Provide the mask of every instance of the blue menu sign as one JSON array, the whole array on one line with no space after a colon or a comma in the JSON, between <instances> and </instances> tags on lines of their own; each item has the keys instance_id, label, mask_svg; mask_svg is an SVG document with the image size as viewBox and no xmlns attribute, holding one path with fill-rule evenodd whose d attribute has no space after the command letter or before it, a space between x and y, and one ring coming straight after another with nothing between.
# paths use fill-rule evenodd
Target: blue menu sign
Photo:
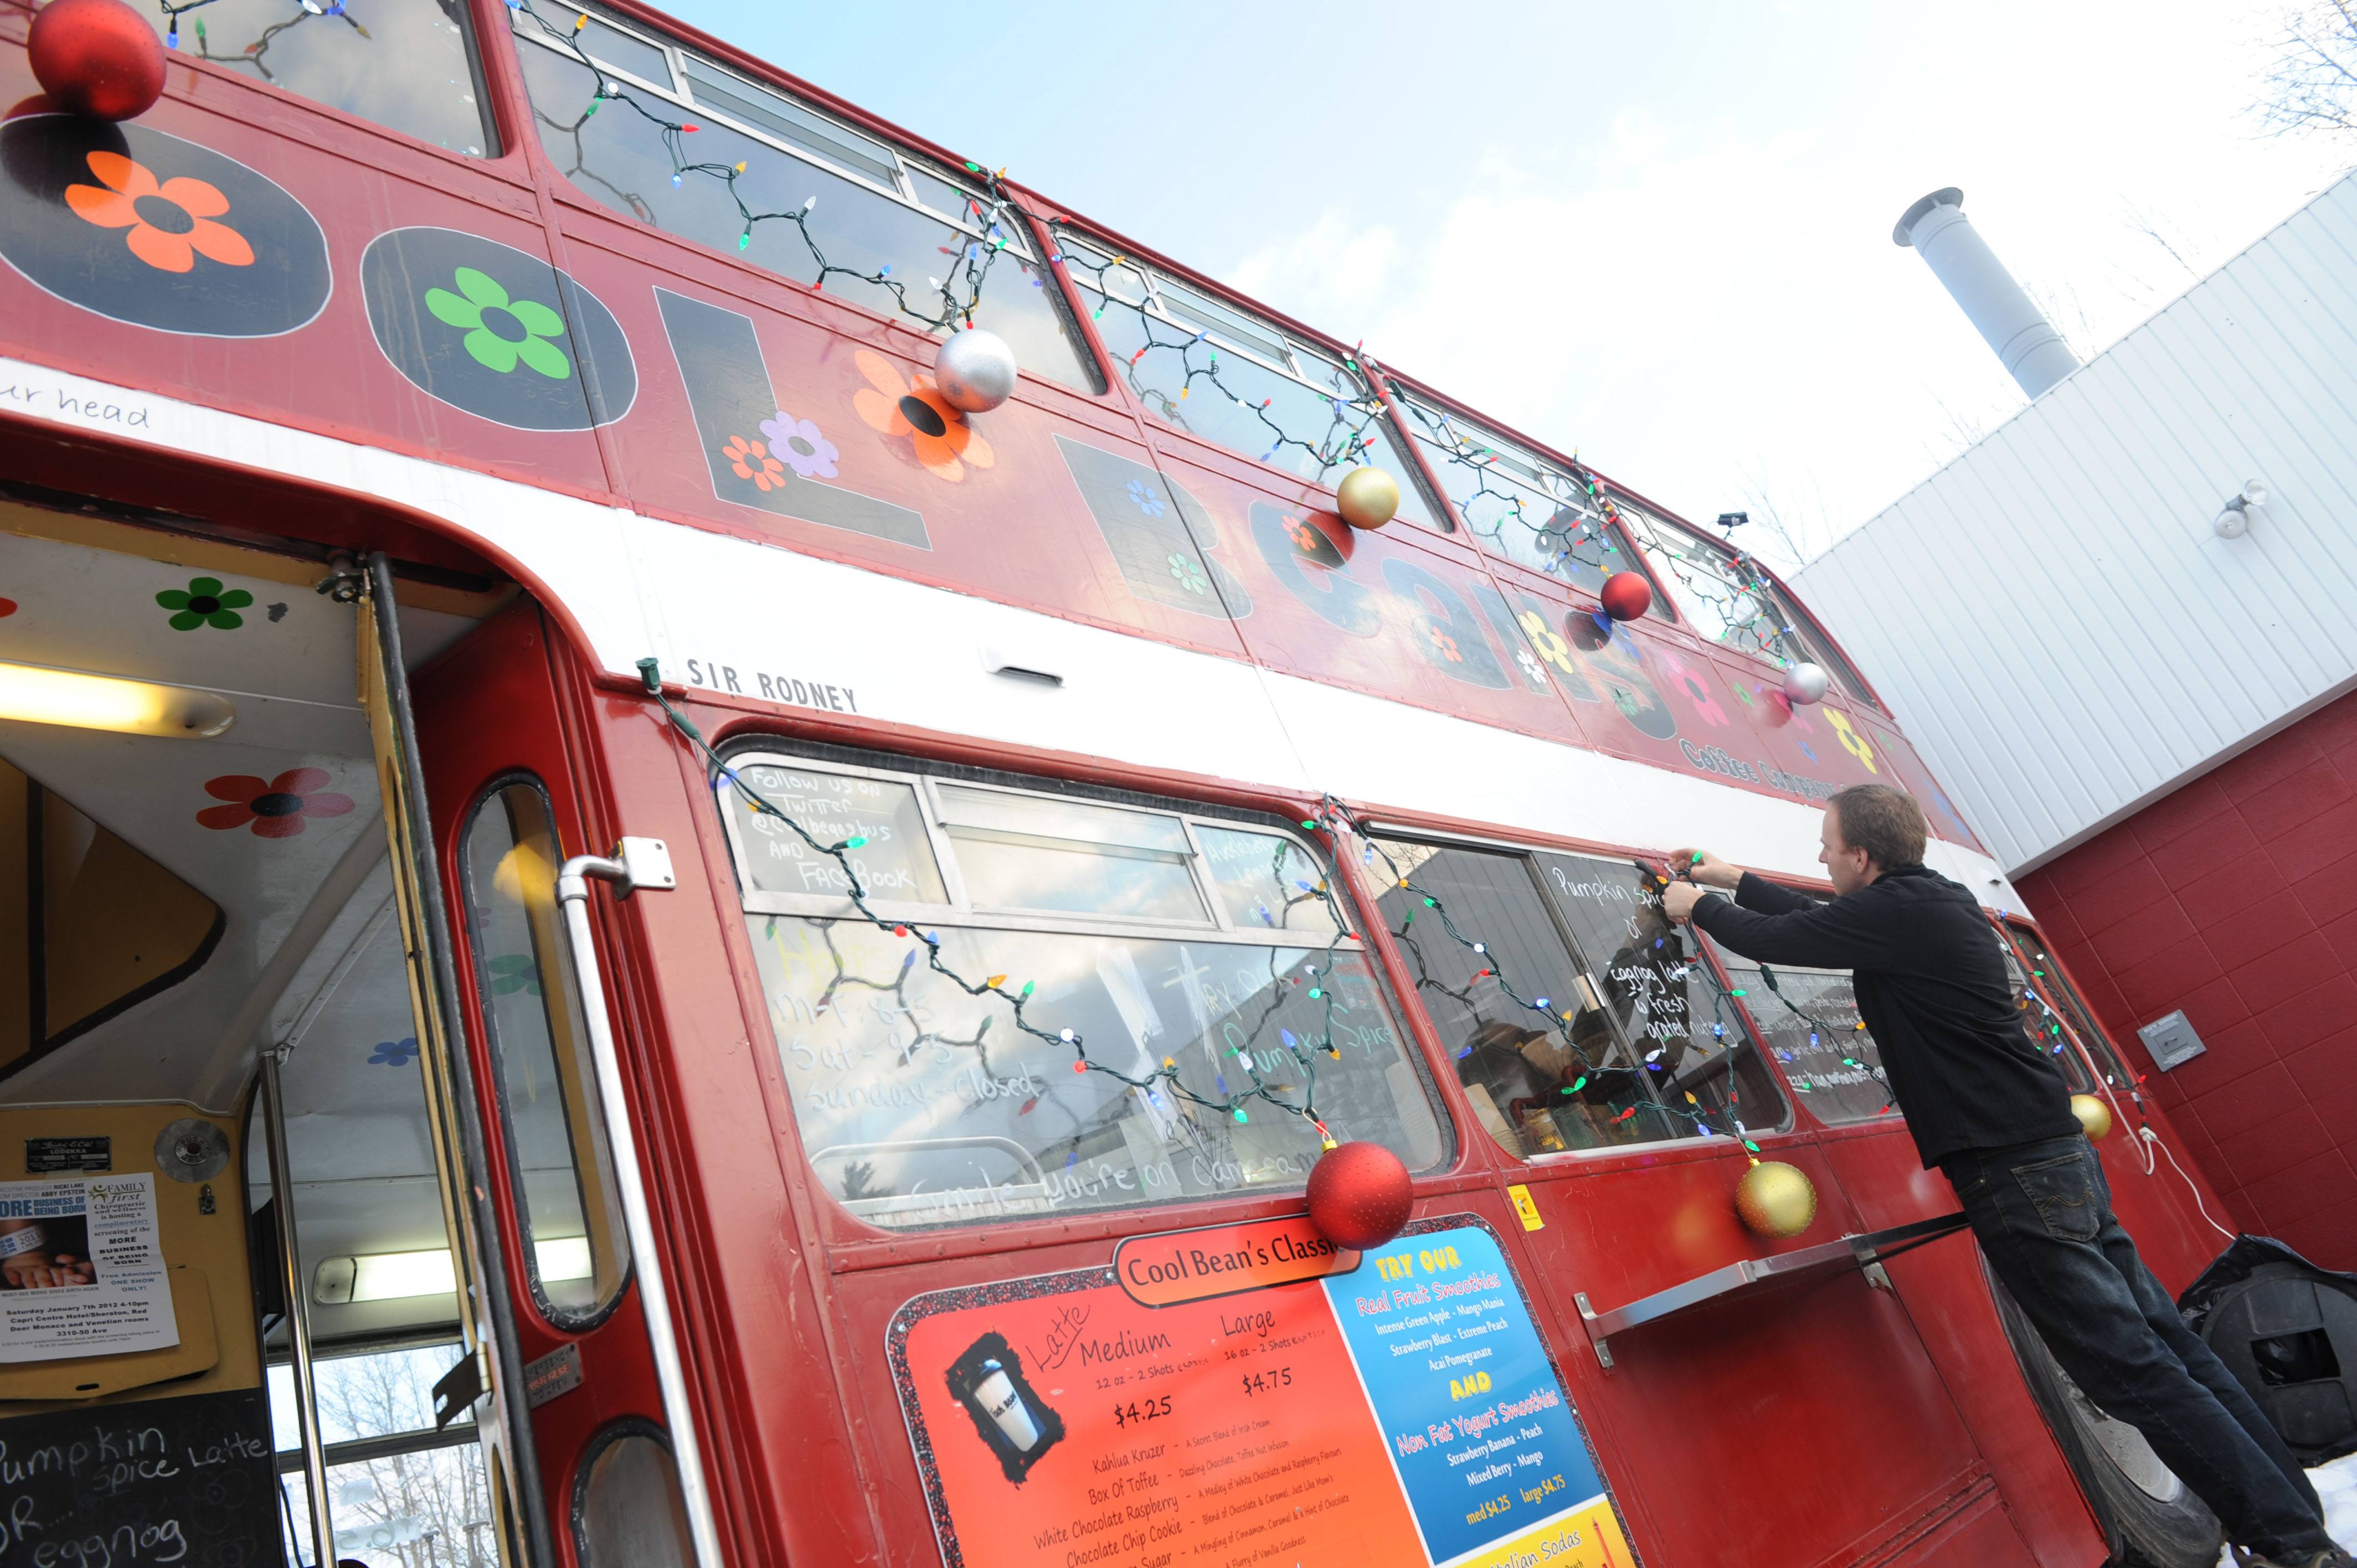
<instances>
[{"instance_id":1,"label":"blue menu sign","mask_svg":"<svg viewBox=\"0 0 2357 1568\"><path fill-rule=\"evenodd\" d=\"M1598 1468L1498 1243L1486 1228L1464 1226L1408 1235L1365 1255L1360 1270L1322 1282L1432 1563L1443 1565L1529 1561L1565 1563L1631 1561Z\"/></svg>"}]
</instances>

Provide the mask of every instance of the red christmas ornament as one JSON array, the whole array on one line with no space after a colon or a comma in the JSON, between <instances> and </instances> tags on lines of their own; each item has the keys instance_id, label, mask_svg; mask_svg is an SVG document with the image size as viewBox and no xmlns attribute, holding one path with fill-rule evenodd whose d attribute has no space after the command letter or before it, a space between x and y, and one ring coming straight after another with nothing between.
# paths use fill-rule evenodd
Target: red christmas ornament
<instances>
[{"instance_id":1,"label":"red christmas ornament","mask_svg":"<svg viewBox=\"0 0 2357 1568\"><path fill-rule=\"evenodd\" d=\"M1641 573L1631 569L1611 574L1603 585L1599 596L1602 607L1608 615L1616 621L1631 621L1639 618L1646 613L1652 602L1652 593L1650 584Z\"/></svg>"},{"instance_id":2,"label":"red christmas ornament","mask_svg":"<svg viewBox=\"0 0 2357 1568\"><path fill-rule=\"evenodd\" d=\"M34 16L27 44L32 70L46 94L66 112L105 121L123 121L145 113L159 99L165 84L165 49L150 24L122 0L52 0Z\"/></svg>"},{"instance_id":3,"label":"red christmas ornament","mask_svg":"<svg viewBox=\"0 0 2357 1568\"><path fill-rule=\"evenodd\" d=\"M1340 1247L1361 1251L1381 1246L1397 1235L1408 1219L1412 1200L1410 1176L1403 1162L1391 1150L1373 1143L1353 1141L1325 1151L1313 1168L1308 1183L1308 1215L1315 1228Z\"/></svg>"}]
</instances>

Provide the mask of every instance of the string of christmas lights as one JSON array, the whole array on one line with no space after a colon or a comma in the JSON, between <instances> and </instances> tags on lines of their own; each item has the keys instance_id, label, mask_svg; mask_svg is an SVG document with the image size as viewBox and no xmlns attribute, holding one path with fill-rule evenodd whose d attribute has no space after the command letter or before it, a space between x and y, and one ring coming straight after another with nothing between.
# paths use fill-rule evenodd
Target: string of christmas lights
<instances>
[{"instance_id":1,"label":"string of christmas lights","mask_svg":"<svg viewBox=\"0 0 2357 1568\"><path fill-rule=\"evenodd\" d=\"M1361 462L1383 434L1382 401L1365 382L1376 370L1363 355L1363 344L1343 357L1343 368L1357 388L1309 389L1326 399L1331 415L1326 430L1314 440L1293 435L1271 413L1274 397L1254 402L1238 394L1220 374L1220 351L1203 329L1190 333L1111 291L1105 277L1116 268L1139 269L1126 255L1095 258L1067 240L1049 259L1088 276L1087 285L1101 300L1091 318L1101 321L1107 308L1119 307L1137 317L1145 340L1119 368L1133 392L1170 424L1187 427L1179 410L1200 380L1213 394L1254 415L1268 433L1270 443L1260 460L1270 463L1282 452L1297 447L1318 466L1316 477L1321 484L1327 472ZM1175 351L1181 376L1177 394L1139 380L1140 362L1155 349ZM1407 476L1394 476L1405 485Z\"/></svg>"},{"instance_id":2,"label":"string of christmas lights","mask_svg":"<svg viewBox=\"0 0 2357 1568\"><path fill-rule=\"evenodd\" d=\"M1289 1087L1267 1081L1248 1048L1253 1039L1228 1047L1227 1055L1241 1061L1249 1087L1213 1099L1182 1083L1175 1057L1165 1057L1161 1068L1140 1077L1089 1056L1084 1036L1070 1027L1046 1029L1026 1016L1037 983L1028 980L1012 989L1005 973L971 980L944 961L939 935L875 912L851 855L868 842L863 835L824 842L764 796L714 752L696 726L662 696L658 661L651 658L638 663L648 692L712 772L716 787L732 787L749 810L781 822L814 852L833 860L842 874L857 917L877 929L920 943L904 956L899 977L884 986L897 989L921 955L929 969L974 998L995 996L1008 1008L1014 1028L1052 1047L1070 1047L1075 1074L1102 1073L1131 1089L1157 1092L1232 1117L1238 1124L1250 1122L1246 1101L1256 1100L1309 1123L1328 1148L1337 1142L1316 1109L1316 1062L1298 1036L1284 1030L1285 1047L1301 1072L1299 1101L1286 1099ZM1326 905L1335 928L1321 955L1293 983L1308 984L1308 999L1321 1003L1323 1032L1315 1047L1334 1060L1341 1056L1333 1036L1335 994L1329 982L1343 941L1355 938L1329 879L1321 877L1308 890ZM1261 1020L1264 1028L1275 1009L1274 1003ZM857 983L878 988L879 983L862 979Z\"/></svg>"},{"instance_id":3,"label":"string of christmas lights","mask_svg":"<svg viewBox=\"0 0 2357 1568\"><path fill-rule=\"evenodd\" d=\"M657 660L640 660L641 676L674 729L694 748L719 787L733 789L748 809L785 824L809 849L835 862L859 921L914 943L892 978L880 981L849 973L834 945L830 922L818 922L838 970L819 1000L828 1005L840 986L856 985L899 995L920 955L930 970L974 998L996 997L1017 1031L1050 1047L1069 1047L1075 1074L1102 1073L1130 1089L1157 1093L1246 1122L1251 1101L1299 1118L1316 1130L1326 1148L1337 1144L1316 1105L1317 1054L1340 1058L1334 1035L1335 992L1327 983L1338 963L1343 941L1358 940L1329 876L1295 878L1298 890L1283 900L1285 910L1313 901L1325 910L1334 929L1318 957L1292 980L1321 1005L1322 1034L1312 1042L1282 1028L1283 1048L1300 1071L1300 1090L1268 1081L1252 1053L1286 996L1275 993L1243 1042L1227 1047L1226 1055L1241 1063L1244 1088L1231 1089L1222 1071L1218 1096L1203 1094L1180 1081L1176 1058L1166 1056L1159 1069L1139 1076L1090 1056L1084 1036L1070 1027L1046 1028L1028 1016L1035 983L1011 987L1006 973L969 979L943 959L940 935L875 912L851 856L868 841L858 835L831 842L819 837L762 794L716 754L695 725L662 695ZM1432 983L1473 1009L1472 987L1487 982L1515 1008L1537 1017L1580 1069L1556 1093L1568 1100L1605 1073L1664 1072L1667 1046L1657 1046L1626 1067L1598 1060L1571 1034L1577 1011L1558 1012L1548 996L1523 994L1484 940L1460 929L1444 896L1418 881L1329 794L1300 827L1327 836L1337 848L1355 837L1365 866L1382 862L1387 883L1413 898L1393 937L1413 954L1426 982L1431 974L1413 929L1419 914L1478 962L1474 974L1462 990ZM1709 1033L1720 1048L1713 1066L1727 1077L1725 1118L1748 1152L1760 1152L1742 1119L1742 1090L1735 1055L1752 1045L1737 1004L1747 990L1724 984L1699 951L1689 951L1682 930L1653 939L1655 950L1677 943L1663 959L1670 979L1701 978L1709 992ZM1698 1095L1681 1088L1682 1106L1657 1090L1642 1104L1705 1136L1718 1135ZM987 1021L968 1039L942 1038L939 1043L974 1049L985 1071ZM1818 1030L1835 1029L1776 992L1782 1004ZM1688 1023L1687 1040L1707 1060L1712 1049L1696 1036L1700 1024ZM1613 1118L1613 1126L1632 1120L1642 1107L1631 1104ZM1282 885L1285 847L1273 854L1271 871ZM1652 873L1656 891L1668 880Z\"/></svg>"},{"instance_id":4,"label":"string of christmas lights","mask_svg":"<svg viewBox=\"0 0 2357 1568\"><path fill-rule=\"evenodd\" d=\"M688 151L687 138L702 131L694 120L672 118L673 104L658 99L653 109L634 91L599 70L575 41L591 20L587 12L575 13L569 26L550 21L534 0L507 0L512 12L528 17L588 73L594 83L590 99L576 119L564 123L535 109L535 117L551 130L573 137L581 161L587 162L578 139L583 127L608 103L622 104L652 126L671 165L671 183L677 188L690 177L719 183L736 208L740 223L737 251L746 252L761 224L779 221L793 227L818 270L813 291L823 292L829 277L856 279L891 295L899 312L934 331L972 326L991 269L1009 245L1008 225L1015 215L1024 215L996 173L969 161L963 170L985 186L988 202L965 192L967 218L981 233L951 256L946 277L928 277L926 285L941 305L936 310L912 303L909 282L893 276L890 263L873 273L831 262L810 225L819 198L813 194L798 207L758 210L744 198L737 182L748 173L749 160L733 162L698 158ZM634 210L653 220L642 199L623 195Z\"/></svg>"},{"instance_id":5,"label":"string of christmas lights","mask_svg":"<svg viewBox=\"0 0 2357 1568\"><path fill-rule=\"evenodd\" d=\"M1419 913L1427 913L1448 937L1479 961L1472 980L1463 992L1432 983L1472 1010L1471 986L1488 980L1515 1007L1544 1021L1545 1034L1561 1039L1565 1053L1580 1065L1572 1083L1557 1086L1557 1096L1568 1101L1606 1072L1663 1072L1667 1046L1655 1046L1631 1067L1619 1068L1597 1061L1570 1032L1578 1012L1557 1012L1549 997L1523 994L1503 972L1502 963L1484 940L1468 936L1458 928L1445 899L1406 873L1379 840L1364 832L1343 803L1328 794L1306 828L1321 828L1338 843L1351 835L1360 839L1361 864L1371 869L1379 855L1389 884L1414 897L1393 937L1414 954L1426 980L1431 978L1420 947L1409 934ZM1668 957L1677 979L1698 974L1711 989L1711 1036L1718 1042L1727 1084L1727 1117L1747 1151L1759 1152L1741 1119L1741 1088L1734 1056L1751 1043L1740 1028L1740 1014L1728 1014L1735 993L1724 987L1698 953L1687 953L1683 934L1674 930L1653 941L1656 951L1675 939L1679 945ZM1646 1102L1662 1115L1689 1122L1701 1136L1716 1135L1699 1099L1691 1090L1681 1090L1683 1106L1656 1095ZM1613 1118L1613 1126L1634 1119L1641 1107L1631 1105ZM1726 1045L1730 1021L1737 1026L1734 1046ZM1689 1026L1688 1041L1708 1055Z\"/></svg>"},{"instance_id":6,"label":"string of christmas lights","mask_svg":"<svg viewBox=\"0 0 2357 1568\"><path fill-rule=\"evenodd\" d=\"M275 81L265 56L279 34L316 18L335 17L343 20L363 39L373 38L368 28L348 12L346 0L299 0L294 16L265 27L256 39L235 54L218 56L211 52L204 19L198 16L192 23L198 58L218 64L253 66L265 81ZM180 48L179 17L213 4L215 0L157 0L159 11L166 22L166 47L176 50Z\"/></svg>"},{"instance_id":7,"label":"string of christmas lights","mask_svg":"<svg viewBox=\"0 0 2357 1568\"><path fill-rule=\"evenodd\" d=\"M1528 532L1546 571L1562 576L1566 562L1576 562L1604 576L1620 568L1621 553L1604 524L1602 512L1555 489L1564 478L1544 465L1540 469L1541 488L1553 504L1544 522L1532 521L1528 497L1519 489L1501 488L1492 481L1508 457L1497 448L1466 433L1448 413L1430 411L1393 385L1394 403L1423 429L1426 444L1451 466L1463 468L1472 477L1473 491L1456 508L1469 532L1491 541L1500 554L1514 559L1505 531L1510 523ZM1486 499L1502 508L1486 528L1474 503Z\"/></svg>"}]
</instances>

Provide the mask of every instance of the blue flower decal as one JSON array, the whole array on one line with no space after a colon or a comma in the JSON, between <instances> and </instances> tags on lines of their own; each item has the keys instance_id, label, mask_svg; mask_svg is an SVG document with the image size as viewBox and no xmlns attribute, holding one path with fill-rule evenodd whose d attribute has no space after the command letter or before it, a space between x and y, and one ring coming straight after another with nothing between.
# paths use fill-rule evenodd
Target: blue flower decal
<instances>
[{"instance_id":1,"label":"blue flower decal","mask_svg":"<svg viewBox=\"0 0 2357 1568\"><path fill-rule=\"evenodd\" d=\"M1156 488L1140 480L1133 479L1127 482L1128 499L1147 518L1161 518L1165 513L1166 509L1162 499Z\"/></svg>"},{"instance_id":2,"label":"blue flower decal","mask_svg":"<svg viewBox=\"0 0 2357 1568\"><path fill-rule=\"evenodd\" d=\"M416 1059L419 1054L418 1043L414 1036L408 1036L397 1041L382 1042L375 1045L367 1064L393 1067L405 1066Z\"/></svg>"}]
</instances>

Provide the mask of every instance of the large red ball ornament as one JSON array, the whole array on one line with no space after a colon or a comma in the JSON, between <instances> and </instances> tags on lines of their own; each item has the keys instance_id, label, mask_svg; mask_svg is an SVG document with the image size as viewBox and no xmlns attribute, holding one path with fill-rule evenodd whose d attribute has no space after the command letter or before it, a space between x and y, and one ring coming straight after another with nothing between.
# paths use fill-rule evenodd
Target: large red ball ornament
<instances>
[{"instance_id":1,"label":"large red ball ornament","mask_svg":"<svg viewBox=\"0 0 2357 1568\"><path fill-rule=\"evenodd\" d=\"M160 98L165 83L165 50L151 25L123 0L52 0L34 16L27 44L31 70L46 94L66 112L105 121L123 121L145 113Z\"/></svg>"},{"instance_id":2,"label":"large red ball ornament","mask_svg":"<svg viewBox=\"0 0 2357 1568\"><path fill-rule=\"evenodd\" d=\"M1602 586L1599 596L1603 609L1615 621L1633 621L1642 617L1651 606L1652 592L1649 581L1640 573L1631 569L1611 574Z\"/></svg>"},{"instance_id":3,"label":"large red ball ornament","mask_svg":"<svg viewBox=\"0 0 2357 1568\"><path fill-rule=\"evenodd\" d=\"M1406 1167L1395 1154L1378 1144L1353 1141L1325 1151L1313 1168L1308 1182L1308 1214L1318 1231L1341 1248L1361 1251L1381 1246L1396 1236L1407 1221L1412 1203L1411 1179Z\"/></svg>"}]
</instances>

